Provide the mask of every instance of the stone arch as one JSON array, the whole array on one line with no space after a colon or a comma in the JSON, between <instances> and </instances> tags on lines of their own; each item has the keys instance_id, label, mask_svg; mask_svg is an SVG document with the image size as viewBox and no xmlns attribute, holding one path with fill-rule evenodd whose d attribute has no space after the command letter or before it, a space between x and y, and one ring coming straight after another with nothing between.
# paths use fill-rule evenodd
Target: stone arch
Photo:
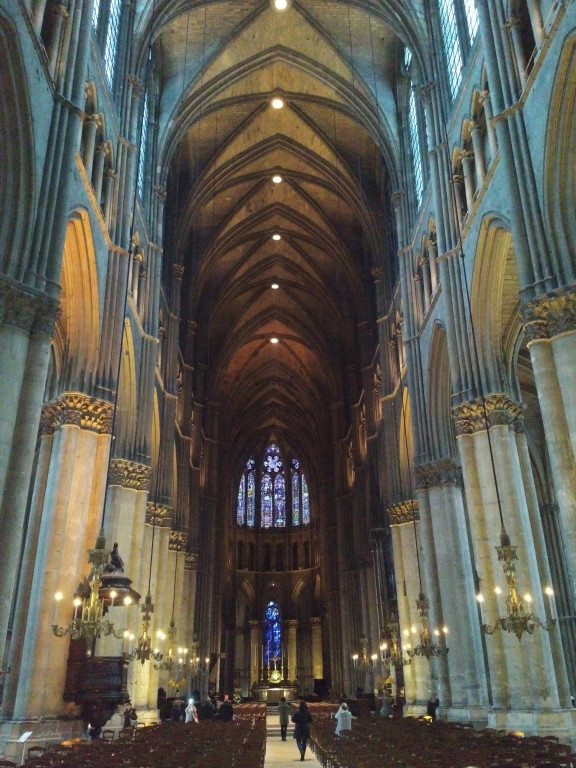
<instances>
[{"instance_id":1,"label":"stone arch","mask_svg":"<svg viewBox=\"0 0 576 768\"><path fill-rule=\"evenodd\" d=\"M427 377L428 385L427 399L428 403L431 447L433 459L454 457L457 452L451 418L451 381L446 333L445 328L439 323L435 323L430 346Z\"/></svg>"},{"instance_id":2,"label":"stone arch","mask_svg":"<svg viewBox=\"0 0 576 768\"><path fill-rule=\"evenodd\" d=\"M564 285L572 283L576 278L576 132L574 128L576 121L576 82L573 74L576 69L576 32L566 41L557 68L558 75L556 79L549 114L545 152L545 209L548 222L548 228L556 253L562 256L559 268L562 272L558 276L559 283Z\"/></svg>"},{"instance_id":3,"label":"stone arch","mask_svg":"<svg viewBox=\"0 0 576 768\"><path fill-rule=\"evenodd\" d=\"M484 219L479 234L471 294L472 315L484 395L490 392L503 392L513 396L517 391L512 367L518 328L518 313L520 301L520 282L511 233L505 220L494 214Z\"/></svg>"},{"instance_id":4,"label":"stone arch","mask_svg":"<svg viewBox=\"0 0 576 768\"><path fill-rule=\"evenodd\" d=\"M33 227L36 196L32 181L36 176L34 165L34 141L32 132L28 91L18 34L0 12L0 70L2 74L2 87L0 91L0 153L4 169L11 169L8 173L0 173L0 208L3 220L11 224L0 228L0 273L17 280L24 280L28 264L24 255L30 253L30 244Z\"/></svg>"},{"instance_id":5,"label":"stone arch","mask_svg":"<svg viewBox=\"0 0 576 768\"><path fill-rule=\"evenodd\" d=\"M92 232L88 215L84 210L78 210L73 213L68 222L64 248L61 275L60 314L56 323L52 340L52 370L49 374L50 390L46 393L50 399L67 390L89 392L98 357L100 320L99 311L99 297L96 260Z\"/></svg>"}]
</instances>

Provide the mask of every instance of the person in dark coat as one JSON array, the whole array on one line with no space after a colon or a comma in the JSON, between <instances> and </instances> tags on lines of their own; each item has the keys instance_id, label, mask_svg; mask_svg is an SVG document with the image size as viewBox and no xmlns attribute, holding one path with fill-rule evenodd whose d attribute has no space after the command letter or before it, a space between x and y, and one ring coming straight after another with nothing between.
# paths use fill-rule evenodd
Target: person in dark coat
<instances>
[{"instance_id":1,"label":"person in dark coat","mask_svg":"<svg viewBox=\"0 0 576 768\"><path fill-rule=\"evenodd\" d=\"M292 717L292 721L295 725L294 736L296 740L301 757L301 761L304 761L304 757L306 749L307 741L310 736L310 722L312 721L312 717L308 709L307 703L303 700L300 704L298 709Z\"/></svg>"},{"instance_id":2,"label":"person in dark coat","mask_svg":"<svg viewBox=\"0 0 576 768\"><path fill-rule=\"evenodd\" d=\"M226 695L220 706L218 716L221 721L227 722L233 720L233 708L232 703Z\"/></svg>"},{"instance_id":3,"label":"person in dark coat","mask_svg":"<svg viewBox=\"0 0 576 768\"><path fill-rule=\"evenodd\" d=\"M285 697L281 697L278 707L279 721L280 725L281 737L282 741L286 741L287 729L290 719L291 705L286 701Z\"/></svg>"},{"instance_id":4,"label":"person in dark coat","mask_svg":"<svg viewBox=\"0 0 576 768\"><path fill-rule=\"evenodd\" d=\"M434 722L436 719L436 711L439 705L439 700L437 696L433 695L428 699L427 705L427 715L431 717Z\"/></svg>"}]
</instances>

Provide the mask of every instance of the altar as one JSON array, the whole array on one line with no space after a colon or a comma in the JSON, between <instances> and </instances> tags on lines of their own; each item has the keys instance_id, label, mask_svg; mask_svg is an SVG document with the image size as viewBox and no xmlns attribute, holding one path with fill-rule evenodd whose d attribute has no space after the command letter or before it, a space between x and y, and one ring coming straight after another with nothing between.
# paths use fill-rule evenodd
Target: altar
<instances>
[{"instance_id":1,"label":"altar","mask_svg":"<svg viewBox=\"0 0 576 768\"><path fill-rule=\"evenodd\" d=\"M253 694L256 699L260 701L276 705L283 696L288 701L296 700L298 697L298 687L292 686L287 682L283 685L271 685L265 682L253 686Z\"/></svg>"}]
</instances>

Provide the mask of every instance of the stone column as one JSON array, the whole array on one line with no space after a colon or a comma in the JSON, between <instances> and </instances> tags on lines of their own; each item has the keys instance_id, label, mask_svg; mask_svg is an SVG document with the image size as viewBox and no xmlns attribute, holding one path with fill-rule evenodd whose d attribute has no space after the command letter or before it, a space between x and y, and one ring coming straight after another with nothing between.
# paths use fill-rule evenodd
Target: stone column
<instances>
[{"instance_id":1,"label":"stone column","mask_svg":"<svg viewBox=\"0 0 576 768\"><path fill-rule=\"evenodd\" d=\"M461 154L462 160L462 165L465 189L466 202L468 210L470 210L474 203L475 188L474 185L474 153L469 150L462 150Z\"/></svg>"},{"instance_id":2,"label":"stone column","mask_svg":"<svg viewBox=\"0 0 576 768\"><path fill-rule=\"evenodd\" d=\"M249 620L250 634L250 684L251 690L254 685L258 685L263 674L262 639L261 626L261 622L257 620Z\"/></svg>"},{"instance_id":3,"label":"stone column","mask_svg":"<svg viewBox=\"0 0 576 768\"><path fill-rule=\"evenodd\" d=\"M573 364L576 354L576 292L572 289L560 289L540 298L525 302L520 306L528 347L530 352L548 450L554 492L557 502L572 589L572 599L576 592L576 498L574 492L576 485L576 400L573 378Z\"/></svg>"},{"instance_id":4,"label":"stone column","mask_svg":"<svg viewBox=\"0 0 576 768\"><path fill-rule=\"evenodd\" d=\"M297 652L297 634L298 620L287 620L285 623L287 629L288 641L288 664L287 679L291 682L295 682L297 679L297 663L298 659Z\"/></svg>"},{"instance_id":5,"label":"stone column","mask_svg":"<svg viewBox=\"0 0 576 768\"><path fill-rule=\"evenodd\" d=\"M531 593L532 603L525 608L543 620L546 616L539 558L545 557L540 530L532 525L516 431L522 426L523 414L521 407L502 394L493 394L484 399L461 404L454 409L456 432L462 460L462 466L469 513L470 533L480 588L485 599L482 622L490 628L486 644L486 657L490 672L493 708L488 722L494 726L543 733L552 729L550 710L556 710L553 727L567 738L571 716L562 697L566 686L563 669L555 669L552 642L549 633L537 627L533 635L524 634L521 652L515 635L497 627L497 619L508 614L506 581L496 548L501 545L500 532L504 526L517 553L516 570L518 596ZM502 588L501 598L493 591L496 585ZM542 687L542 678L548 682Z\"/></svg>"},{"instance_id":6,"label":"stone column","mask_svg":"<svg viewBox=\"0 0 576 768\"><path fill-rule=\"evenodd\" d=\"M417 467L416 478L421 514L421 526L430 528L428 538L434 554L435 584L428 586L431 602L431 628L445 626L448 630L445 641L449 651L445 665L438 663L434 672L439 674L437 692L443 707L450 707L449 719L476 720L484 719L487 715L479 716L479 708L488 706L488 697L483 659L483 649L475 597L475 576L472 566L473 560L467 532L467 524L462 493L462 474L459 466L451 459L442 459ZM440 616L434 598L434 586L437 590L441 610ZM430 559L426 548L423 554L424 565Z\"/></svg>"},{"instance_id":7,"label":"stone column","mask_svg":"<svg viewBox=\"0 0 576 768\"><path fill-rule=\"evenodd\" d=\"M25 566L22 572L12 644L11 665L14 671L10 681L18 690L7 691L7 704L12 701L14 719L63 715L65 706L62 700L68 653L68 639L53 637L51 624L67 627L73 616L72 599L79 583L88 573L88 550L94 546L102 518L104 483L98 481L98 474L105 478L110 440L111 404L77 393L67 393L54 403L45 406L42 441L47 443L42 473L36 480L31 510L31 523L26 545L29 557L24 559ZM61 603L54 603L54 593L61 591L64 597Z\"/></svg>"},{"instance_id":8,"label":"stone column","mask_svg":"<svg viewBox=\"0 0 576 768\"><path fill-rule=\"evenodd\" d=\"M475 164L475 169L478 187L482 187L484 183L486 170L486 165L483 142L482 141L481 130L477 123L471 120L470 125L470 132L473 149L473 153Z\"/></svg>"},{"instance_id":9,"label":"stone column","mask_svg":"<svg viewBox=\"0 0 576 768\"><path fill-rule=\"evenodd\" d=\"M387 510L388 518L392 529L394 566L397 585L397 597L399 617L400 641L404 654L418 642L420 619L416 604L420 593L420 579L418 559L416 552L417 528L420 518L417 500L406 500L389 506ZM429 695L428 691L429 685L428 662L424 659L417 659L404 669L405 693L407 712L421 715Z\"/></svg>"},{"instance_id":10,"label":"stone column","mask_svg":"<svg viewBox=\"0 0 576 768\"><path fill-rule=\"evenodd\" d=\"M312 639L312 661L313 675L314 679L321 679L324 677L323 666L323 655L322 632L322 623L320 617L312 617L310 620Z\"/></svg>"}]
</instances>

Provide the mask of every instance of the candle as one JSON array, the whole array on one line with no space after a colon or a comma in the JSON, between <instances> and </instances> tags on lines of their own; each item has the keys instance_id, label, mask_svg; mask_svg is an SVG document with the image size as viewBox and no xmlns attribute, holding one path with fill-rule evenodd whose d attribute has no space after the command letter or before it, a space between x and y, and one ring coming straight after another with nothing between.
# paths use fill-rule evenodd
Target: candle
<instances>
[{"instance_id":1,"label":"candle","mask_svg":"<svg viewBox=\"0 0 576 768\"><path fill-rule=\"evenodd\" d=\"M59 602L63 597L62 592L59 591L54 594L55 601L53 619L53 625L57 625Z\"/></svg>"},{"instance_id":2,"label":"candle","mask_svg":"<svg viewBox=\"0 0 576 768\"><path fill-rule=\"evenodd\" d=\"M73 602L74 606L74 618L75 622L77 620L78 608L81 604L81 600L79 598L75 598Z\"/></svg>"}]
</instances>

